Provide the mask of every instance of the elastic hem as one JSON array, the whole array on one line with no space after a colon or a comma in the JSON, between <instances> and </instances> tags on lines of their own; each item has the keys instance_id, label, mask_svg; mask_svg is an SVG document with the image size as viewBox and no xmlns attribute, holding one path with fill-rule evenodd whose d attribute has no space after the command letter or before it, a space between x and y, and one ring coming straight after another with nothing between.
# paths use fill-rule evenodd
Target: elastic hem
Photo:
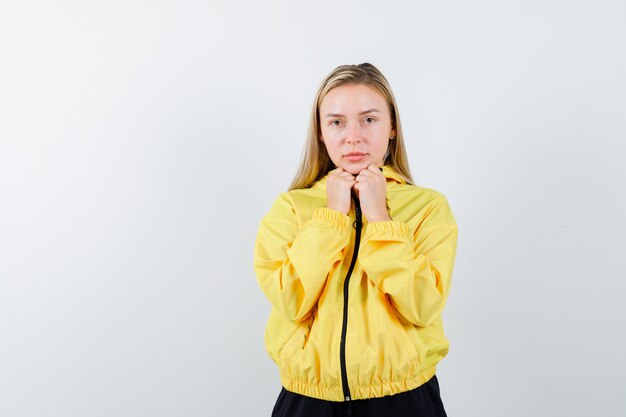
<instances>
[{"instance_id":1,"label":"elastic hem","mask_svg":"<svg viewBox=\"0 0 626 417\"><path fill-rule=\"evenodd\" d=\"M352 396L351 400L357 400L373 398L377 398L409 391L418 387L429 381L436 374L436 365L432 365L415 376L401 380L383 381L378 384L373 384L357 386L350 386ZM323 400L340 402L344 401L343 390L341 385L331 386L326 386L319 384L310 384L301 380L291 378L281 373L280 377L282 386L288 391L314 398Z\"/></svg>"}]
</instances>

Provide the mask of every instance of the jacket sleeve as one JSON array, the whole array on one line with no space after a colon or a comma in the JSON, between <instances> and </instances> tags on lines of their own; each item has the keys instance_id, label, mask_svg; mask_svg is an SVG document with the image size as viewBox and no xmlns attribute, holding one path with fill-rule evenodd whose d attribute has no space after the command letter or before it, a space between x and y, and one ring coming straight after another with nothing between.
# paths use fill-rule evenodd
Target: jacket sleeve
<instances>
[{"instance_id":1,"label":"jacket sleeve","mask_svg":"<svg viewBox=\"0 0 626 417\"><path fill-rule=\"evenodd\" d=\"M275 309L292 321L299 322L306 318L316 303L325 285L328 276L334 265L342 259L344 249L348 246L351 229L351 218L338 211L324 207L315 208L310 219L300 226L287 193L282 193L262 220L256 238L254 253L254 269L259 285Z\"/></svg>"},{"instance_id":2,"label":"jacket sleeve","mask_svg":"<svg viewBox=\"0 0 626 417\"><path fill-rule=\"evenodd\" d=\"M369 277L380 291L387 294L396 311L416 326L428 326L439 316L445 305L450 288L452 272L455 260L457 239L457 225L445 197L441 194L424 209L424 216L413 231L405 222L391 220L368 223L364 232L361 254L359 260Z\"/></svg>"}]
</instances>

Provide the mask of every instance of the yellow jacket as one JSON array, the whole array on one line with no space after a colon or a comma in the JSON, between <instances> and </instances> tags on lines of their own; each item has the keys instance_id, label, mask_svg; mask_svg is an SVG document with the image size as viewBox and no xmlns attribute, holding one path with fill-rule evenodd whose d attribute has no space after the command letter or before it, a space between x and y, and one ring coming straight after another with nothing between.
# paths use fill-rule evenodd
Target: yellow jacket
<instances>
[{"instance_id":1,"label":"yellow jacket","mask_svg":"<svg viewBox=\"0 0 626 417\"><path fill-rule=\"evenodd\" d=\"M260 223L254 250L254 268L260 287L273 305L265 332L266 350L279 367L282 384L287 390L311 397L333 401L380 397L414 389L429 380L435 373L436 364L448 353L449 342L444 334L441 316L449 291L456 251L457 225L444 195L432 189L407 184L391 166L385 166L382 171L387 179L387 198L392 220L368 223L355 200L348 215L326 207L326 176L309 188L281 193Z\"/></svg>"}]
</instances>

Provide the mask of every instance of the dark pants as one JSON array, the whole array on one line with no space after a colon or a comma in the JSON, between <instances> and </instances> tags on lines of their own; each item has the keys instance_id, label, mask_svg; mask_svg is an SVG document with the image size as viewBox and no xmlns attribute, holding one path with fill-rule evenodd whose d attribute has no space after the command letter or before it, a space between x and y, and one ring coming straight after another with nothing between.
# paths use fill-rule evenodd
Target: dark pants
<instances>
[{"instance_id":1,"label":"dark pants","mask_svg":"<svg viewBox=\"0 0 626 417\"><path fill-rule=\"evenodd\" d=\"M395 395L347 402L336 402L317 399L290 392L282 388L272 413L272 417L339 417L343 416L358 417L447 417L442 401L437 378L433 376L428 382L415 389Z\"/></svg>"}]
</instances>

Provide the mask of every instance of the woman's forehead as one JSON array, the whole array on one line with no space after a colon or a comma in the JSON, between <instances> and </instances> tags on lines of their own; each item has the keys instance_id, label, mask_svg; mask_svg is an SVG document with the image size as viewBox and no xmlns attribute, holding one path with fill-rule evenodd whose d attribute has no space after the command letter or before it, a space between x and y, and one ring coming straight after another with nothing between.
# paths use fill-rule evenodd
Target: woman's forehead
<instances>
[{"instance_id":1,"label":"woman's forehead","mask_svg":"<svg viewBox=\"0 0 626 417\"><path fill-rule=\"evenodd\" d=\"M321 103L320 108L323 112L337 112L342 111L356 113L364 113L371 109L381 111L386 109L386 100L384 96L374 89L366 85L360 84L348 84L336 87L329 91Z\"/></svg>"}]
</instances>

